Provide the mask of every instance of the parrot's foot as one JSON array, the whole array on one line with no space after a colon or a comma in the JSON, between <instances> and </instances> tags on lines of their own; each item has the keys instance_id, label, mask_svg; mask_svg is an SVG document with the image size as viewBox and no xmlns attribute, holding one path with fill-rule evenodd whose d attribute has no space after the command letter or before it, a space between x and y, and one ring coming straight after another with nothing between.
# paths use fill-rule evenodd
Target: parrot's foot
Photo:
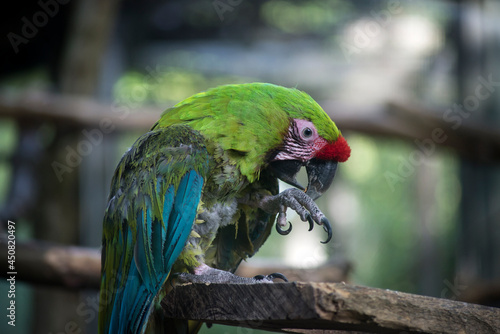
<instances>
[{"instance_id":1,"label":"parrot's foot","mask_svg":"<svg viewBox=\"0 0 500 334\"><path fill-rule=\"evenodd\" d=\"M259 275L252 278L242 277L238 276L226 271L212 268L204 264L194 269L194 274L188 273L181 273L176 276L176 281L179 283L223 283L244 284L267 283L273 283L273 279L281 279L286 282L288 282L285 276L279 273L274 273L266 276L262 275Z\"/></svg>"},{"instance_id":2,"label":"parrot's foot","mask_svg":"<svg viewBox=\"0 0 500 334\"><path fill-rule=\"evenodd\" d=\"M292 225L286 230L282 229L287 225L286 214L286 209L288 207L297 212L303 222L307 221L309 224L309 231L311 231L315 223L322 226L328 235L326 241L321 243L326 243L330 241L332 237L332 231L330 223L323 213L319 209L315 202L303 191L296 188L291 188L285 190L278 194L273 196L266 196L261 199L259 205L262 209L268 212L277 212L278 214L276 228L278 232L283 235L290 233Z\"/></svg>"}]
</instances>

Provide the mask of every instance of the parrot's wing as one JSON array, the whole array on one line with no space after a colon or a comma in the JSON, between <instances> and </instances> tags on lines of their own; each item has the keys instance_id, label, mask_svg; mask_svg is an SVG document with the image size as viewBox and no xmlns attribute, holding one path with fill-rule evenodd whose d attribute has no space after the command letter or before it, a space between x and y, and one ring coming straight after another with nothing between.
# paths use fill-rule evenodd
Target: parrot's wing
<instances>
[{"instance_id":1,"label":"parrot's wing","mask_svg":"<svg viewBox=\"0 0 500 334\"><path fill-rule=\"evenodd\" d=\"M208 171L209 156L203 143L203 138L191 129L181 126L173 126L166 129L156 130L143 135L124 156L119 164L112 182L112 190L104 221L102 258L101 311L99 322L99 333L142 333L148 321L155 300L168 276L173 264L182 250L190 233L195 219L205 177Z\"/></svg>"}]
</instances>

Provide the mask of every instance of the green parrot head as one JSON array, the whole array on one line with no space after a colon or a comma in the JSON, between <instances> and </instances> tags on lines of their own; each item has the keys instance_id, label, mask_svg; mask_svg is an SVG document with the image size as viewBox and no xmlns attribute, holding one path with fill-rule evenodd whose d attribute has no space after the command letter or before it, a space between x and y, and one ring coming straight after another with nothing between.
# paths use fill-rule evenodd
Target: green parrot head
<instances>
[{"instance_id":1,"label":"green parrot head","mask_svg":"<svg viewBox=\"0 0 500 334\"><path fill-rule=\"evenodd\" d=\"M278 100L291 121L281 144L274 153L269 166L281 180L303 190L312 198L317 199L330 186L336 172L338 162L344 162L350 157L350 148L335 124L317 103L307 93L294 89L281 88L285 90ZM308 176L308 186L304 189L296 180L296 174L305 165Z\"/></svg>"},{"instance_id":2,"label":"green parrot head","mask_svg":"<svg viewBox=\"0 0 500 334\"><path fill-rule=\"evenodd\" d=\"M199 131L210 143L228 153L232 161L239 169L242 175L252 182L258 178L261 171L266 168L271 168L278 178L290 184L303 189L297 182L295 177L301 167L305 166L308 173L309 181L307 192L314 200L329 187L337 167L337 163L346 161L350 154L350 148L335 124L317 103L307 94L299 90L265 83L250 83L220 86L192 96L165 111L153 128L164 127L180 123L186 124Z\"/></svg>"}]
</instances>

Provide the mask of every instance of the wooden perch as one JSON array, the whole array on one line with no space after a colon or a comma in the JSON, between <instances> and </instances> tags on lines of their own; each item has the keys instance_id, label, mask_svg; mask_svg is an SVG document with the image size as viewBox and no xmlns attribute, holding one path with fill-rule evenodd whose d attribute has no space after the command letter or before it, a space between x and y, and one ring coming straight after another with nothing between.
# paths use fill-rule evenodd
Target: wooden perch
<instances>
[{"instance_id":1,"label":"wooden perch","mask_svg":"<svg viewBox=\"0 0 500 334\"><path fill-rule=\"evenodd\" d=\"M162 306L168 318L198 320L207 322L282 332L297 332L296 329L342 330L384 333L497 333L500 329L500 309L465 303L386 290L349 285L341 283L309 283L296 282L292 283L258 284L184 284L173 289L162 301Z\"/></svg>"},{"instance_id":2,"label":"wooden perch","mask_svg":"<svg viewBox=\"0 0 500 334\"><path fill-rule=\"evenodd\" d=\"M401 125L397 127L404 131L409 140L413 141L417 139L421 140L432 141L436 146L440 145L449 147L454 149L461 155L472 159L486 162L497 161L500 159L500 132L497 127L491 126L491 124L467 122L465 118L461 118L457 115L451 120L444 117L444 111L431 110L402 103L393 102L388 104L386 112L390 119L400 123ZM442 135L439 136L443 141L434 142L433 133L436 129L442 130Z\"/></svg>"},{"instance_id":3,"label":"wooden perch","mask_svg":"<svg viewBox=\"0 0 500 334\"><path fill-rule=\"evenodd\" d=\"M492 333L500 329L500 309L454 301L372 288L362 287L339 283L295 283L258 284L251 285L237 284L186 284L175 287L161 302L168 317L179 319L189 319L215 323L285 332L310 332L306 329L326 330L317 333L327 333L331 330L342 330L387 333ZM63 246L34 241L32 242L16 242L16 278L30 283L41 284L77 289L99 287L100 273L100 253L97 249ZM7 274L7 252L3 250L0 268L2 275ZM3 234L0 238L0 248L5 250L7 246L7 238ZM305 274L294 271L298 275ZM245 269L250 272L255 269ZM320 268L319 273L325 268Z\"/></svg>"},{"instance_id":4,"label":"wooden perch","mask_svg":"<svg viewBox=\"0 0 500 334\"><path fill-rule=\"evenodd\" d=\"M100 281L101 259L100 252L98 249L70 246L62 246L38 241L20 243L16 241L16 257L15 266L17 274L15 278L21 280L31 283L48 285L75 289L92 288L99 288ZM0 269L4 275L8 272L7 251L7 239L5 235L0 235L0 246L2 253L0 264Z\"/></svg>"},{"instance_id":5,"label":"wooden perch","mask_svg":"<svg viewBox=\"0 0 500 334\"><path fill-rule=\"evenodd\" d=\"M47 121L55 123L58 126L71 127L77 130L82 128L89 127L99 128L102 124L103 120L106 120L106 127L113 126L120 130L148 130L156 121L162 112L161 108L141 107L140 109L132 107L126 104L115 103L111 104L100 103L93 99L75 95L64 95L50 94L38 92L32 92L13 96L4 95L0 94L0 116L13 118L20 122L42 122Z\"/></svg>"}]
</instances>

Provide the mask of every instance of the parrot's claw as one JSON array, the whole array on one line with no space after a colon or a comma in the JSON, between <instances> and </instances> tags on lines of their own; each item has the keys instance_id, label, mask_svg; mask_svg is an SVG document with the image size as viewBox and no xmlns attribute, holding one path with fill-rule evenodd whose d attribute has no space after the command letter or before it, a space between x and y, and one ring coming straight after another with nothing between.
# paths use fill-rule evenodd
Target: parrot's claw
<instances>
[{"instance_id":1,"label":"parrot's claw","mask_svg":"<svg viewBox=\"0 0 500 334\"><path fill-rule=\"evenodd\" d=\"M278 223L276 224L276 228L277 232L281 235L288 235L292 230L292 224L289 222L288 221L289 227L289 228L285 230L281 228L283 227Z\"/></svg>"},{"instance_id":2,"label":"parrot's claw","mask_svg":"<svg viewBox=\"0 0 500 334\"><path fill-rule=\"evenodd\" d=\"M325 244L329 242L331 240L332 236L332 230L331 225L327 218L325 217L324 216L321 220L321 226L322 224L325 231L326 231L328 235L326 241L321 241L321 243Z\"/></svg>"},{"instance_id":3,"label":"parrot's claw","mask_svg":"<svg viewBox=\"0 0 500 334\"><path fill-rule=\"evenodd\" d=\"M288 230L283 230L287 223L286 220L286 209L289 208L295 211L300 217L302 221L309 223L309 231L313 230L314 223L322 225L328 235L325 243L329 242L332 237L332 231L331 226L328 220L325 216L319 209L313 199L303 191L296 188L290 188L274 196L265 196L260 201L259 206L266 211L272 213L278 213L276 228L279 234L284 235L288 234L291 230L291 223Z\"/></svg>"},{"instance_id":4,"label":"parrot's claw","mask_svg":"<svg viewBox=\"0 0 500 334\"><path fill-rule=\"evenodd\" d=\"M309 227L308 231L312 231L312 230L314 226L314 220L312 218L310 214L309 215L308 213L306 217L309 223Z\"/></svg>"},{"instance_id":5,"label":"parrot's claw","mask_svg":"<svg viewBox=\"0 0 500 334\"><path fill-rule=\"evenodd\" d=\"M285 275L284 275L280 273L273 273L266 276L272 279L273 279L277 278L283 280L285 282L289 282Z\"/></svg>"},{"instance_id":6,"label":"parrot's claw","mask_svg":"<svg viewBox=\"0 0 500 334\"><path fill-rule=\"evenodd\" d=\"M253 279L260 281L261 280L267 280L272 281L272 280L277 278L283 280L284 282L288 282L288 280L285 275L284 275L280 273L271 273L273 274L265 275L258 275L253 277Z\"/></svg>"}]
</instances>

